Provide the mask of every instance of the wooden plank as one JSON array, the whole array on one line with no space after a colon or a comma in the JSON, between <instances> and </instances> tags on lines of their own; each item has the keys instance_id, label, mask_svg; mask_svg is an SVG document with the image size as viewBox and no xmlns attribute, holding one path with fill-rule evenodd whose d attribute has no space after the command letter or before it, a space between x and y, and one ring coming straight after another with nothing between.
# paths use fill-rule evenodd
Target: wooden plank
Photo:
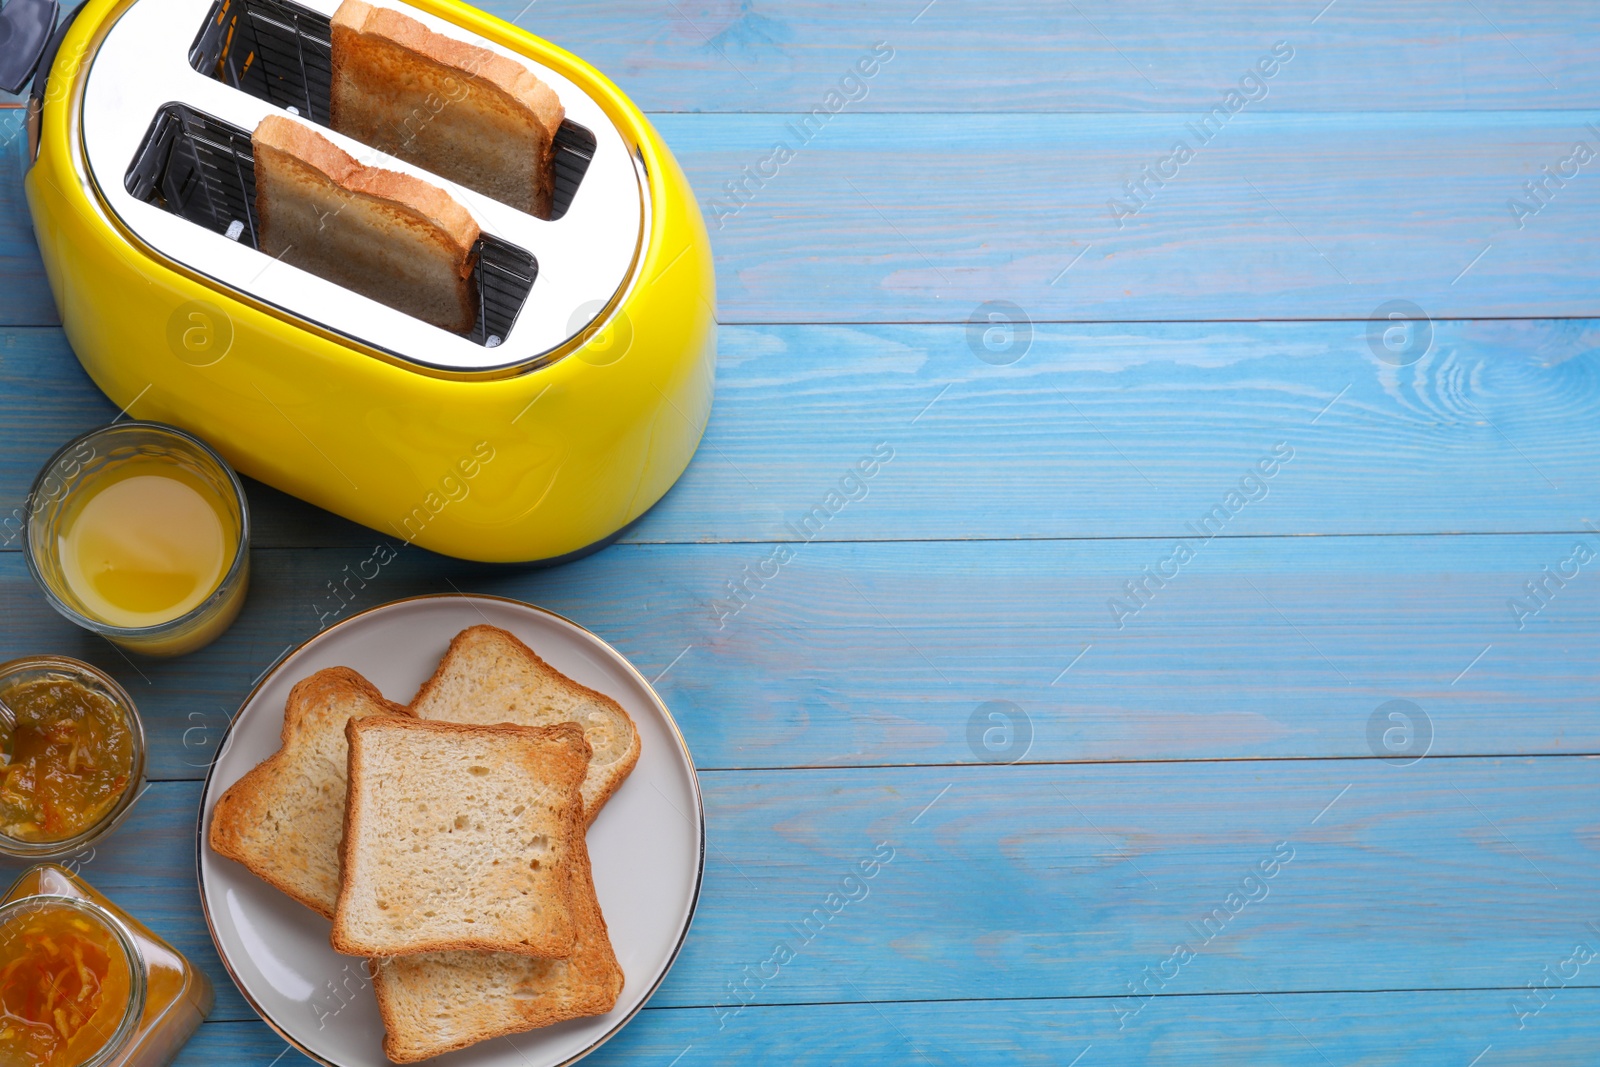
<instances>
[{"instance_id":1,"label":"wooden plank","mask_svg":"<svg viewBox=\"0 0 1600 1067\"><path fill-rule=\"evenodd\" d=\"M15 108L0 109L0 324L51 325L59 321L35 241L22 181L27 153L22 110Z\"/></svg>"},{"instance_id":2,"label":"wooden plank","mask_svg":"<svg viewBox=\"0 0 1600 1067\"><path fill-rule=\"evenodd\" d=\"M1408 299L1436 318L1595 315L1597 233L1583 222L1600 209L1600 182L1573 178L1521 227L1507 204L1544 165L1557 166L1580 138L1598 155L1597 112L1320 115L1243 112L1206 141L1188 129L1189 115L994 115L966 124L941 116L841 114L779 169L773 146L785 137L796 147L790 116L659 116L656 122L679 153L705 208L718 257L719 309L723 322L965 322L984 301L1013 301L1033 320L1081 321L1366 318L1390 300ZM1185 165L1168 159L1180 139L1194 155ZM1165 184L1141 177L1146 166L1164 168ZM741 206L726 187L749 179ZM776 176L750 181L746 169L760 166ZM1138 199L1123 186L1145 180Z\"/></svg>"},{"instance_id":3,"label":"wooden plank","mask_svg":"<svg viewBox=\"0 0 1600 1067\"><path fill-rule=\"evenodd\" d=\"M1405 768L1374 761L967 767L705 772L702 777L710 844L705 885L693 932L655 1005L701 1008L708 1024L740 1022L739 1005L972 998L1110 997L1140 1025L1151 1006L1128 987L1171 998L1209 993L1523 988L1586 939L1600 950L1600 914L1591 888L1600 868L1593 813L1600 800L1600 763L1586 757L1429 759ZM206 936L192 894L194 870L150 839L191 834L198 783L153 785L140 818L105 844L83 874L138 914L167 894L156 917L189 951ZM1193 957L1163 966L1181 944ZM1600 986L1585 968L1573 984ZM771 962L781 942L794 957Z\"/></svg>"},{"instance_id":4,"label":"wooden plank","mask_svg":"<svg viewBox=\"0 0 1600 1067\"><path fill-rule=\"evenodd\" d=\"M1198 1067L1253 1062L1318 1067L1331 1063L1392 1067L1420 1063L1467 1064L1489 1046L1502 1062L1538 1063L1561 1067L1588 1067L1596 1040L1594 1019L1600 1015L1600 991L1568 987L1541 1014L1517 1031L1506 992L1436 992L1332 993L1264 997L1253 994L1168 998L1141 1015L1138 1026L1118 1033L1105 1002L1096 999L776 1006L751 1008L726 1030L718 1031L702 1011L647 1009L586 1062L597 1066L646 1063L692 1067L705 1064L786 1065L977 1064L1010 1067L1017 1064L1065 1066L1082 1053L1081 1066L1140 1067L1152 1063ZM178 1067L266 1063L281 1052L285 1043L262 1022L207 1024L176 1061ZM278 1067L297 1067L310 1062L291 1050Z\"/></svg>"},{"instance_id":5,"label":"wooden plank","mask_svg":"<svg viewBox=\"0 0 1600 1067\"><path fill-rule=\"evenodd\" d=\"M1200 8L1174 0L1125 6L1102 0L1065 5L1015 0L980 5L913 0L886 6L819 0L778 5L705 0L661 7L633 2L549 3L524 11L520 0L497 0L487 8L580 54L610 75L646 109L666 111L810 111L861 55L882 40L896 55L851 106L862 110L908 112L1053 111L1166 111L1209 108L1280 39L1293 45L1295 56L1257 103L1264 109L1313 111L1595 107L1600 101L1600 82L1590 60L1600 41L1600 24L1592 7L1575 0L1529 4L1438 5L1420 1L1345 0L1318 15L1323 3L1286 5L1265 0L1239 0Z\"/></svg>"},{"instance_id":6,"label":"wooden plank","mask_svg":"<svg viewBox=\"0 0 1600 1067\"><path fill-rule=\"evenodd\" d=\"M1154 990L1171 995L1216 991L1520 987L1563 959L1597 917L1591 886L1600 858L1592 844L1600 765L1590 758L1426 760L1405 769L1374 761L1306 761L1271 766L1233 763L719 773L705 775L710 843L706 893L684 958L656 1000L658 1004L728 1003L747 966L768 976L741 994L757 1002L984 997L1119 996L1184 942L1197 954ZM807 939L801 924L884 841L895 851L862 896ZM1287 860L1252 890L1261 899L1202 926L1274 854ZM805 944L775 978L763 964L784 938Z\"/></svg>"},{"instance_id":7,"label":"wooden plank","mask_svg":"<svg viewBox=\"0 0 1600 1067\"><path fill-rule=\"evenodd\" d=\"M1126 6L1097 0L1062 6L1031 0L1007 0L979 5L911 0L885 7L818 0L761 5L704 0L661 5L631 0L544 0L531 9L521 0L493 0L480 6L585 57L649 111L807 111L819 107L861 56L882 40L894 49L894 59L861 90L848 82L841 89L852 110L910 112L1205 110L1218 101L1280 39L1293 46L1295 56L1251 108L1304 111L1389 111L1600 107L1600 77L1590 59L1600 45L1600 19L1584 0L1548 0L1531 4L1442 5L1424 0L1344 0L1321 11L1322 2L1288 6L1271 0L1233 0L1200 8L1175 0Z\"/></svg>"},{"instance_id":8,"label":"wooden plank","mask_svg":"<svg viewBox=\"0 0 1600 1067\"><path fill-rule=\"evenodd\" d=\"M1374 357L1364 323L1039 325L1019 362L999 367L975 358L964 326L723 327L716 407L706 439L682 482L623 540L644 543L752 541L1184 536L1281 442L1295 453L1222 535L1583 530L1599 494L1600 322L1540 321L1432 323L1431 350L1417 364L1397 368ZM0 506L13 513L48 455L73 435L107 422L116 412L77 366L58 329L0 329ZM253 534L256 546L371 548L376 534L252 483ZM0 515L0 550L18 548L17 524ZM878 473L863 483L850 475L864 458ZM811 510L820 505L839 510L823 524ZM887 464L871 458L879 446L894 452Z\"/></svg>"},{"instance_id":9,"label":"wooden plank","mask_svg":"<svg viewBox=\"0 0 1600 1067\"><path fill-rule=\"evenodd\" d=\"M1600 726L1591 701L1600 677L1589 649L1600 637L1600 590L1592 562L1563 586L1549 584L1540 609L1523 586L1571 561L1575 535L1518 537L1237 539L1210 543L1163 588L1150 584L1140 611L1125 586L1170 556L1171 543L1135 540L806 546L781 567L771 545L619 547L562 568L532 571L451 565L403 555L338 600L328 585L357 572L364 550L256 551L250 597L234 629L206 650L177 661L133 660L55 615L35 590L16 553L0 554L0 659L45 651L81 656L125 682L144 714L154 776L197 779L208 765L223 727L261 673L291 645L358 610L404 596L462 590L509 596L557 610L611 641L657 684L703 767L973 763L993 759L1053 761L1387 756L1367 734L1370 721L1391 700L1411 701L1431 726L1433 755L1600 752ZM1014 706L1018 741L981 746L995 701ZM732 581L750 582L741 610L727 589ZM778 573L754 585L764 560Z\"/></svg>"},{"instance_id":10,"label":"wooden plank","mask_svg":"<svg viewBox=\"0 0 1600 1067\"><path fill-rule=\"evenodd\" d=\"M1434 317L1596 316L1597 234L1582 222L1600 209L1600 182L1583 179L1593 165L1547 193L1549 204L1520 222L1507 205L1544 166L1559 167L1578 139L1600 148L1600 111L1555 112L1328 115L1239 114L1204 146L1185 128L1192 115L996 115L958 126L942 116L843 114L834 119L771 178L746 186L742 207L726 190L769 157L780 137L797 143L789 115L662 115L656 120L690 175L712 227L718 267L720 315L725 322L965 322L988 300L1015 302L1034 321L1120 321L1339 318L1365 320L1389 300L1409 300ZM42 289L20 200L14 188L5 198L0 260L9 294L0 311L13 324L49 324L55 315ZM1162 187L1147 184L1139 214L1117 218L1111 202L1141 203L1122 189L1186 136L1199 152Z\"/></svg>"},{"instance_id":11,"label":"wooden plank","mask_svg":"<svg viewBox=\"0 0 1600 1067\"><path fill-rule=\"evenodd\" d=\"M1016 363L998 367L976 358L965 327L929 326L722 328L717 401L706 440L684 480L628 538L635 541L899 539L1182 535L1280 444L1294 453L1263 491L1269 494L1230 534L1577 530L1593 514L1600 433L1586 413L1600 406L1600 328L1588 321L1423 323L1414 338L1431 329L1431 350L1415 364L1396 368L1373 355L1366 323L1038 325ZM859 496L820 528L800 525L831 491ZM894 457L865 486L846 476L880 444Z\"/></svg>"}]
</instances>

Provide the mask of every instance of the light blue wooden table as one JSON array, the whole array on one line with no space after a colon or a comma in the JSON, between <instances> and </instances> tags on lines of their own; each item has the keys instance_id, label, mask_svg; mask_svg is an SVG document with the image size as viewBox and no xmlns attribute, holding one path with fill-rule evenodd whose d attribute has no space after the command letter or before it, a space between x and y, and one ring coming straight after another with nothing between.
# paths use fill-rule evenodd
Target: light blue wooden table
<instances>
[{"instance_id":1,"label":"light blue wooden table","mask_svg":"<svg viewBox=\"0 0 1600 1067\"><path fill-rule=\"evenodd\" d=\"M1593 1065L1600 1060L1600 798L1600 289L1600 9L1590 0L1228 0L1224 2L699 0L495 0L493 10L595 62L650 112L701 193L719 260L719 394L706 440L682 483L618 545L559 570L494 569L405 552L355 606L453 588L516 596L567 614L621 647L657 685L684 728L702 774L710 845L702 906L682 958L648 1009L591 1060L597 1064L1000 1064ZM83 873L194 957L219 982L218 1006L181 1065L294 1063L224 976L198 913L193 867L198 780L251 679L316 628L326 585L378 537L254 484L256 580L240 623L217 645L178 663L129 662L54 616L31 586L14 540L0 554L0 656L52 650L94 660L131 687L147 716L156 785ZM11 138L0 212L0 502L15 507L52 448L113 415L67 350L32 242ZM766 962L874 850L893 859L778 969ZM783 544L794 557L739 601L728 591Z\"/></svg>"}]
</instances>

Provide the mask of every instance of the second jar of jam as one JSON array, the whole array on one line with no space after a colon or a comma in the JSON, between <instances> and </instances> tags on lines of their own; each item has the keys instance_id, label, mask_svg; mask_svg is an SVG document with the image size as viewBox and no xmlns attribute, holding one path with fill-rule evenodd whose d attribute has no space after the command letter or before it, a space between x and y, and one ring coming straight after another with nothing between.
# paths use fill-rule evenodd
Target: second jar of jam
<instances>
[{"instance_id":1,"label":"second jar of jam","mask_svg":"<svg viewBox=\"0 0 1600 1067\"><path fill-rule=\"evenodd\" d=\"M26 872L0 903L0 1063L7 1067L165 1067L210 1011L214 995L209 981L172 948L64 868L45 863Z\"/></svg>"}]
</instances>

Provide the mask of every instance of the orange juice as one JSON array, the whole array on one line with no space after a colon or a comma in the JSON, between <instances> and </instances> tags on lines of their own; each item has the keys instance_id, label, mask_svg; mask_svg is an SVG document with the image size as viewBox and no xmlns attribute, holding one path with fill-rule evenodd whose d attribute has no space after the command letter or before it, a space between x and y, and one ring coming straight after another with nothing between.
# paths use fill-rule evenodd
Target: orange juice
<instances>
[{"instance_id":1,"label":"orange juice","mask_svg":"<svg viewBox=\"0 0 1600 1067\"><path fill-rule=\"evenodd\" d=\"M65 582L85 613L117 627L147 627L169 622L193 610L215 591L232 565L239 531L231 510L208 481L179 464L152 458L135 460L107 469L80 487L81 498L58 531L58 553Z\"/></svg>"},{"instance_id":2,"label":"orange juice","mask_svg":"<svg viewBox=\"0 0 1600 1067\"><path fill-rule=\"evenodd\" d=\"M66 618L124 648L155 656L176 656L200 648L224 632L238 614L248 585L249 515L243 486L224 460L199 439L179 429L150 421L115 422L70 441L41 469L30 492L25 558L31 575L52 607Z\"/></svg>"}]
</instances>

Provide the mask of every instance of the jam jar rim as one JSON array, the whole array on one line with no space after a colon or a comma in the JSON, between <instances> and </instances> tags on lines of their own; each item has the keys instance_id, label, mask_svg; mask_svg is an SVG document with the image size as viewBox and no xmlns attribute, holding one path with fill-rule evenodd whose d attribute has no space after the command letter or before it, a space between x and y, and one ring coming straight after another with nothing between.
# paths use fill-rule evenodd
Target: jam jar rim
<instances>
[{"instance_id":1,"label":"jam jar rim","mask_svg":"<svg viewBox=\"0 0 1600 1067\"><path fill-rule=\"evenodd\" d=\"M0 905L0 929L15 914L34 908L64 907L86 914L109 930L124 956L129 972L129 999L117 1028L91 1056L73 1067L102 1067L125 1049L134 1037L144 1013L148 994L148 981L145 961L136 939L114 913L92 900L61 894L39 893L20 897Z\"/></svg>"},{"instance_id":2,"label":"jam jar rim","mask_svg":"<svg viewBox=\"0 0 1600 1067\"><path fill-rule=\"evenodd\" d=\"M53 670L82 676L91 688L103 688L122 712L130 732L132 752L128 781L116 804L102 817L76 834L56 841L29 842L0 832L0 854L20 859L41 861L69 856L110 833L124 820L143 791L146 761L146 740L141 717L130 694L109 674L93 665L71 657L53 654L39 654L21 657L0 663L0 695L5 692L12 677L29 670Z\"/></svg>"}]
</instances>

